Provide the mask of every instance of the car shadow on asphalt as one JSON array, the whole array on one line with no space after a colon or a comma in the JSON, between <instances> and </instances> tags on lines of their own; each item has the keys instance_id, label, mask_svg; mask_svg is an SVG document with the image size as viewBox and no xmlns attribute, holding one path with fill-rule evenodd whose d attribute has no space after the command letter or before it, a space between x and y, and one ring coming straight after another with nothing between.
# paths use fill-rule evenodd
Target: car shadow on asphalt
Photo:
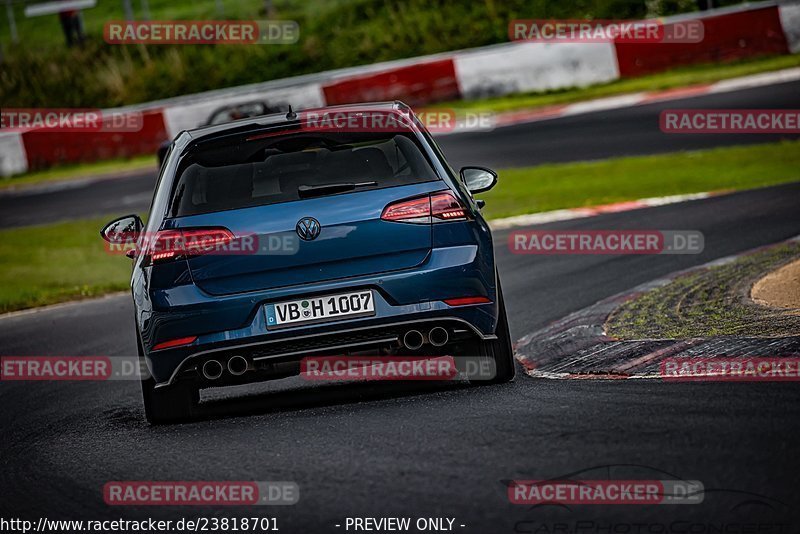
<instances>
[{"instance_id":1,"label":"car shadow on asphalt","mask_svg":"<svg viewBox=\"0 0 800 534\"><path fill-rule=\"evenodd\" d=\"M477 387L465 381L458 382L430 381L370 381L372 382L326 384L255 393L248 392L234 396L229 393L224 396L201 401L191 422L234 417L259 415L376 401L472 389Z\"/></svg>"}]
</instances>

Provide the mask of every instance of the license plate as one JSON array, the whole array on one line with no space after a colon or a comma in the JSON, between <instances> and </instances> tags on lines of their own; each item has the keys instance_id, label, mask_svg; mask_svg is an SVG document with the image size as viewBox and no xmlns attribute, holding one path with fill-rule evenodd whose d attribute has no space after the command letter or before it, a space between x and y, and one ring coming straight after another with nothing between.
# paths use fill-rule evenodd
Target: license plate
<instances>
[{"instance_id":1,"label":"license plate","mask_svg":"<svg viewBox=\"0 0 800 534\"><path fill-rule=\"evenodd\" d=\"M341 319L375 315L374 298L371 290L360 291L327 296L301 299L266 305L267 327L272 329L298 325L333 321Z\"/></svg>"}]
</instances>

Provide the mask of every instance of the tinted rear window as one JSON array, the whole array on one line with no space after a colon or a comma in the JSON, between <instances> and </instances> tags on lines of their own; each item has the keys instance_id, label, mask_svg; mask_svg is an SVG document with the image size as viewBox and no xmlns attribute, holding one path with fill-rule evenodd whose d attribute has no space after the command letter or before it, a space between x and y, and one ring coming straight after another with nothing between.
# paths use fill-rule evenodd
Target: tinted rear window
<instances>
[{"instance_id":1,"label":"tinted rear window","mask_svg":"<svg viewBox=\"0 0 800 534\"><path fill-rule=\"evenodd\" d=\"M310 135L306 133L295 134L233 144L219 144L196 148L181 162L171 204L172 217L176 217L299 200L299 186L316 186L335 183L354 183L377 182L373 185L361 186L358 191L438 180L415 137L409 134L356 135L331 133Z\"/></svg>"}]
</instances>

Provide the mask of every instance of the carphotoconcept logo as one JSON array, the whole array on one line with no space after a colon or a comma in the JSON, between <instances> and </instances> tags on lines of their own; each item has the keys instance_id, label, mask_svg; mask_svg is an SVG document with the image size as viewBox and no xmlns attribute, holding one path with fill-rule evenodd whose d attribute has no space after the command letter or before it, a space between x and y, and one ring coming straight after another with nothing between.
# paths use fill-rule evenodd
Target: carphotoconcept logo
<instances>
[{"instance_id":1,"label":"carphotoconcept logo","mask_svg":"<svg viewBox=\"0 0 800 534\"><path fill-rule=\"evenodd\" d=\"M517 254L559 255L564 254L593 255L642 254L700 254L704 248L704 235L699 231L667 230L526 230L510 232L508 239L508 245L511 252Z\"/></svg>"},{"instance_id":2,"label":"carphotoconcept logo","mask_svg":"<svg viewBox=\"0 0 800 534\"><path fill-rule=\"evenodd\" d=\"M269 20L231 21L227 20L181 21L108 21L104 27L104 39L107 44L148 44L152 45L181 44L193 45L204 44L293 44L298 42L300 30L297 22L290 20Z\"/></svg>"},{"instance_id":3,"label":"carphotoconcept logo","mask_svg":"<svg viewBox=\"0 0 800 534\"><path fill-rule=\"evenodd\" d=\"M661 112L659 119L661 132L673 134L703 134L714 133L718 134L753 133L787 133L796 134L800 133L800 110L790 109L669 109Z\"/></svg>"}]
</instances>

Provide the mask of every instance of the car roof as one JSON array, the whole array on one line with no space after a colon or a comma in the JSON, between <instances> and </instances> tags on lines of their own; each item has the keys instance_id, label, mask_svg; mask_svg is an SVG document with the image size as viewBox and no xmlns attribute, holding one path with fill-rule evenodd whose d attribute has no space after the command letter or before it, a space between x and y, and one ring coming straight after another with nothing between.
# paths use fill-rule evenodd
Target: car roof
<instances>
[{"instance_id":1,"label":"car roof","mask_svg":"<svg viewBox=\"0 0 800 534\"><path fill-rule=\"evenodd\" d=\"M284 124L291 124L295 119L288 119L289 113L280 112L242 119L215 125L203 126L187 131L193 141L235 131L244 131L266 127L277 126ZM408 105L400 101L358 103L298 110L295 112L302 113L332 113L345 111L358 112L396 112L406 114L414 113Z\"/></svg>"}]
</instances>

